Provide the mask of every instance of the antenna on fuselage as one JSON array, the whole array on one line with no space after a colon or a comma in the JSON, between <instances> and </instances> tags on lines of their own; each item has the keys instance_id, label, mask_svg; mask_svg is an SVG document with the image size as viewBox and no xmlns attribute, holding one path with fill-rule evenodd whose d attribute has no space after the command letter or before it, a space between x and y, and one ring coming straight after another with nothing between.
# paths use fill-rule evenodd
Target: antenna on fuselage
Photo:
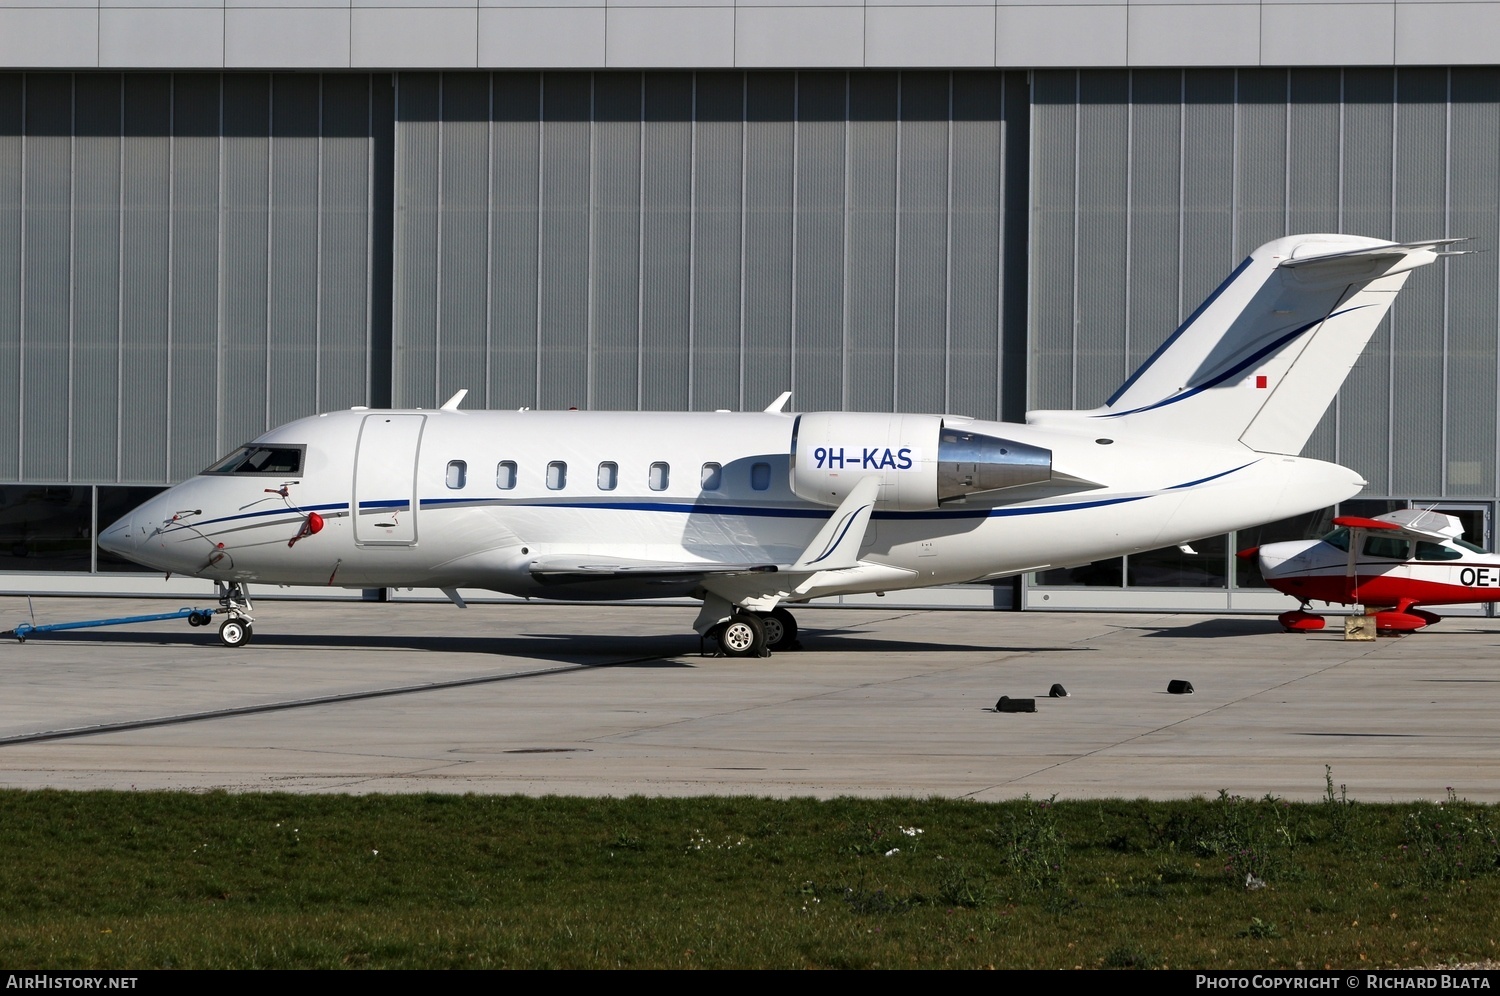
<instances>
[{"instance_id":1,"label":"antenna on fuselage","mask_svg":"<svg viewBox=\"0 0 1500 996\"><path fill-rule=\"evenodd\" d=\"M792 391L784 391L768 406L763 411L767 413L775 413L784 411L786 405L792 397Z\"/></svg>"},{"instance_id":2,"label":"antenna on fuselage","mask_svg":"<svg viewBox=\"0 0 1500 996\"><path fill-rule=\"evenodd\" d=\"M468 389L460 389L447 401L441 406L440 410L447 411L457 411L461 403L468 393Z\"/></svg>"}]
</instances>

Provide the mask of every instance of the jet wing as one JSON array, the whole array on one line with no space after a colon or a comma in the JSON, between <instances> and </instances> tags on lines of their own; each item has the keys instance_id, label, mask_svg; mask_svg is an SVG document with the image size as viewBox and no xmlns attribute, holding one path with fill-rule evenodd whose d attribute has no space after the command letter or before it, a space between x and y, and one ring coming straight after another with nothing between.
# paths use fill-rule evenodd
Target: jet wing
<instances>
[{"instance_id":1,"label":"jet wing","mask_svg":"<svg viewBox=\"0 0 1500 996\"><path fill-rule=\"evenodd\" d=\"M657 580L664 582L679 582L692 579L746 574L777 573L779 565L753 562L737 563L652 561L619 558L595 559L567 556L538 557L531 562L530 574L543 584L565 584L616 579L646 582Z\"/></svg>"},{"instance_id":2,"label":"jet wing","mask_svg":"<svg viewBox=\"0 0 1500 996\"><path fill-rule=\"evenodd\" d=\"M641 583L679 584L691 580L704 580L704 588L737 603L766 597L783 598L814 576L873 567L859 563L858 554L878 495L879 481L873 476L859 481L794 563L781 565L762 562L679 562L567 556L541 556L531 562L530 574L543 584L570 584L594 581L625 580Z\"/></svg>"}]
</instances>

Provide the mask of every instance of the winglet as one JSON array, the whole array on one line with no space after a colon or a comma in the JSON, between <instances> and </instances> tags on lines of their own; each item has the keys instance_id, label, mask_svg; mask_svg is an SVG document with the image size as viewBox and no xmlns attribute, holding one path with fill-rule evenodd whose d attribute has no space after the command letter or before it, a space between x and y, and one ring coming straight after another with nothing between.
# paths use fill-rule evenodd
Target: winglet
<instances>
[{"instance_id":1,"label":"winglet","mask_svg":"<svg viewBox=\"0 0 1500 996\"><path fill-rule=\"evenodd\" d=\"M784 391L768 406L763 411L767 413L778 413L784 411L786 405L792 396L792 391Z\"/></svg>"},{"instance_id":2,"label":"winglet","mask_svg":"<svg viewBox=\"0 0 1500 996\"><path fill-rule=\"evenodd\" d=\"M791 570L802 571L834 570L852 568L858 564L859 550L868 526L880 485L878 477L873 475L861 478L793 566Z\"/></svg>"},{"instance_id":3,"label":"winglet","mask_svg":"<svg viewBox=\"0 0 1500 996\"><path fill-rule=\"evenodd\" d=\"M460 404L468 393L468 389L461 389L456 393L441 406L440 410L447 411L457 411Z\"/></svg>"}]
</instances>

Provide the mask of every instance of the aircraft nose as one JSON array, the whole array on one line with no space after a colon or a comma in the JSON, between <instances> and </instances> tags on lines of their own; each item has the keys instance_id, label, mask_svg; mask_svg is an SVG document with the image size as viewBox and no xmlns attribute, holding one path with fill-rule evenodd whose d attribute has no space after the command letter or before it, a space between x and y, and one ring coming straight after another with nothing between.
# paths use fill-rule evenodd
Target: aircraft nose
<instances>
[{"instance_id":1,"label":"aircraft nose","mask_svg":"<svg viewBox=\"0 0 1500 996\"><path fill-rule=\"evenodd\" d=\"M128 514L103 531L98 538L98 544L100 548L119 556L127 556L132 545L130 533L134 514Z\"/></svg>"},{"instance_id":2,"label":"aircraft nose","mask_svg":"<svg viewBox=\"0 0 1500 996\"><path fill-rule=\"evenodd\" d=\"M1286 563L1304 552L1308 545L1304 542L1285 542L1261 545L1258 550L1259 565L1262 576L1268 578L1276 577Z\"/></svg>"}]
</instances>

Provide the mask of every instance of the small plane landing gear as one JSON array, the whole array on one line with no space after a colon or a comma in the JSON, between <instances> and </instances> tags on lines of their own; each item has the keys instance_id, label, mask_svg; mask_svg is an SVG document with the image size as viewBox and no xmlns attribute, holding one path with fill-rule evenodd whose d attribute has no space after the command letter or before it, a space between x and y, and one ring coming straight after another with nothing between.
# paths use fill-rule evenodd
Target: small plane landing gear
<instances>
[{"instance_id":1,"label":"small plane landing gear","mask_svg":"<svg viewBox=\"0 0 1500 996\"><path fill-rule=\"evenodd\" d=\"M1425 612L1394 610L1396 611L1382 611L1375 613L1377 631L1386 634L1401 634L1413 632L1430 624L1430 617L1434 614Z\"/></svg>"},{"instance_id":2,"label":"small plane landing gear","mask_svg":"<svg viewBox=\"0 0 1500 996\"><path fill-rule=\"evenodd\" d=\"M769 651L766 627L758 616L749 614L740 614L715 629L714 635L725 655L732 657L754 657L767 656Z\"/></svg>"},{"instance_id":3,"label":"small plane landing gear","mask_svg":"<svg viewBox=\"0 0 1500 996\"><path fill-rule=\"evenodd\" d=\"M1286 632L1290 633L1315 631L1323 629L1326 624L1324 617L1309 611L1304 608L1285 612L1278 616L1278 620Z\"/></svg>"},{"instance_id":4,"label":"small plane landing gear","mask_svg":"<svg viewBox=\"0 0 1500 996\"><path fill-rule=\"evenodd\" d=\"M768 613L756 613L765 630L767 645L771 651L781 651L796 648L798 627L793 615L783 607L778 607Z\"/></svg>"},{"instance_id":5,"label":"small plane landing gear","mask_svg":"<svg viewBox=\"0 0 1500 996\"><path fill-rule=\"evenodd\" d=\"M253 608L245 586L239 583L216 582L220 611L229 617L219 628L220 639L226 647L237 648L248 644L253 634ZM206 621L199 625L207 625Z\"/></svg>"}]
</instances>

